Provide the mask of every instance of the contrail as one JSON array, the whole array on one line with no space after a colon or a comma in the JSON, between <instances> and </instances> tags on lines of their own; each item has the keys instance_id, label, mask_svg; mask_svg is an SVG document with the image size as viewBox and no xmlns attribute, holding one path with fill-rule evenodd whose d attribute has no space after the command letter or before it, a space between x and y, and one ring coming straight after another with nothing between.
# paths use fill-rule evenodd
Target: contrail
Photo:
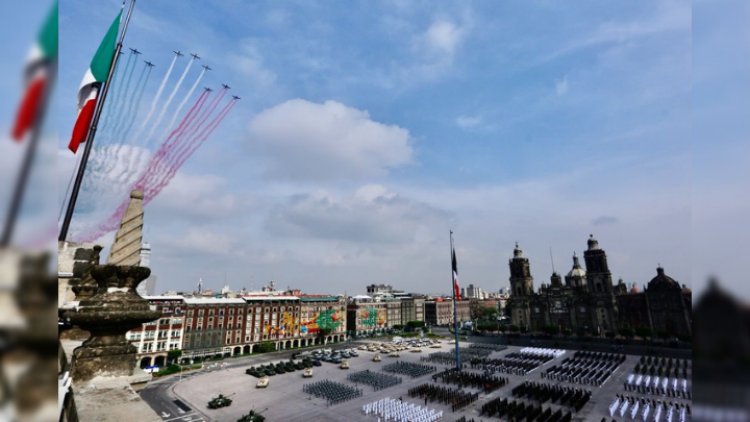
<instances>
[{"instance_id":1,"label":"contrail","mask_svg":"<svg viewBox=\"0 0 750 422\"><path fill-rule=\"evenodd\" d=\"M145 87L149 80L152 67L148 66L146 76L140 87L138 90L137 99L130 105L133 107L140 105L143 95L145 91ZM131 108L128 113L131 114L131 118L124 128L122 139L127 140L131 129L136 119L138 112L138 108L133 112Z\"/></svg>"},{"instance_id":2,"label":"contrail","mask_svg":"<svg viewBox=\"0 0 750 422\"><path fill-rule=\"evenodd\" d=\"M217 115L203 130L185 150L177 157L177 161L170 166L168 172L161 180L158 185L151 187L148 191L144 193L144 201L148 202L159 194L163 188L167 186L176 173L190 156L197 150L223 120L237 101L236 99L232 99L227 103Z\"/></svg>"},{"instance_id":3,"label":"contrail","mask_svg":"<svg viewBox=\"0 0 750 422\"><path fill-rule=\"evenodd\" d=\"M155 122L152 126L151 129L145 139L146 142L150 141L156 128L161 122L168 108L176 93L179 89L192 65L195 60L195 57L189 61L177 83L171 92L166 102L162 107L160 112Z\"/></svg>"},{"instance_id":4,"label":"contrail","mask_svg":"<svg viewBox=\"0 0 750 422\"><path fill-rule=\"evenodd\" d=\"M160 138L163 138L166 134L173 126L178 118L179 114L186 104L193 93L204 76L207 70L205 66L196 79L188 92L175 110L169 123L164 129L163 133L161 134Z\"/></svg>"},{"instance_id":5,"label":"contrail","mask_svg":"<svg viewBox=\"0 0 750 422\"><path fill-rule=\"evenodd\" d=\"M143 121L140 129L138 133L139 134L144 130L148 122L152 116L156 108L156 106L163 92L165 86L173 69L178 56L175 55L168 68L153 99L148 113ZM135 141L138 141L137 136Z\"/></svg>"},{"instance_id":6,"label":"contrail","mask_svg":"<svg viewBox=\"0 0 750 422\"><path fill-rule=\"evenodd\" d=\"M137 60L134 60L132 65L127 72L127 75L124 87L121 92L117 99L117 105L112 108L115 112L115 117L112 122L113 127L112 131L113 138L116 132L116 128L120 123L124 115L124 106L125 106L127 97L130 92L130 86ZM130 55L137 58L137 55L131 53ZM114 142L118 141L115 137Z\"/></svg>"},{"instance_id":7,"label":"contrail","mask_svg":"<svg viewBox=\"0 0 750 422\"><path fill-rule=\"evenodd\" d=\"M183 131L196 116L205 102L208 93L203 91L178 126L169 136L161 146L157 152L151 157L149 165L141 174L137 181L132 185L132 189L138 188L143 189L146 181L160 165L160 161L168 154L173 146L177 136ZM121 217L128 204L128 200L126 198L107 220L99 225L96 230L87 234L82 237L82 241L92 241L97 239L102 235L116 228Z\"/></svg>"},{"instance_id":8,"label":"contrail","mask_svg":"<svg viewBox=\"0 0 750 422\"><path fill-rule=\"evenodd\" d=\"M163 171L164 165L173 152L182 136L202 109L209 94L204 90L175 130L168 137L152 157L149 164L148 168L143 172L134 186L143 190L145 186L155 174Z\"/></svg>"},{"instance_id":9,"label":"contrail","mask_svg":"<svg viewBox=\"0 0 750 422\"><path fill-rule=\"evenodd\" d=\"M123 131L125 123L130 119L134 101L143 80L149 67L144 63L141 71L133 89L133 90L128 93L130 94L128 99L123 98L121 106L120 118L116 121L115 125L112 129L113 135L116 141L124 142L125 140L120 136ZM130 83L130 79L127 80L125 91L127 95L128 89ZM131 77L133 72L131 72Z\"/></svg>"},{"instance_id":10,"label":"contrail","mask_svg":"<svg viewBox=\"0 0 750 422\"><path fill-rule=\"evenodd\" d=\"M102 112L102 124L100 130L103 132L113 121L118 110L114 106L118 101L123 88L123 79L127 73L133 58L133 53L130 53L127 60L125 60L125 68L122 67L118 60L115 70L115 75L112 79L112 97L109 102L110 106L105 108Z\"/></svg>"},{"instance_id":11,"label":"contrail","mask_svg":"<svg viewBox=\"0 0 750 422\"><path fill-rule=\"evenodd\" d=\"M155 177L163 178L166 174L170 165L176 158L180 156L190 142L194 139L197 132L203 125L208 118L216 109L221 99L225 96L227 89L220 91L203 111L199 113L193 121L189 122L178 138L172 143L177 144L169 150L171 154L168 160L164 160L159 171L147 179L148 185L153 185Z\"/></svg>"}]
</instances>

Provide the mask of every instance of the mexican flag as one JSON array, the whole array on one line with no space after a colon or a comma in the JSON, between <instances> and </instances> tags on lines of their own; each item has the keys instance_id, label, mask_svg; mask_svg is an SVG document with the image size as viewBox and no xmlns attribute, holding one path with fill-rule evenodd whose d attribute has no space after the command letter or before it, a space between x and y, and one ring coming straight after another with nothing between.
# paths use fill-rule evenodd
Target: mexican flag
<instances>
[{"instance_id":1,"label":"mexican flag","mask_svg":"<svg viewBox=\"0 0 750 422\"><path fill-rule=\"evenodd\" d=\"M455 249L452 249L452 262L453 284L453 293L455 300L459 301L461 300L461 296L459 282Z\"/></svg>"},{"instance_id":2,"label":"mexican flag","mask_svg":"<svg viewBox=\"0 0 750 422\"><path fill-rule=\"evenodd\" d=\"M69 144L69 149L75 154L80 144L85 142L95 110L99 93L108 75L111 64L114 58L115 48L122 12L120 12L112 23L100 44L81 83L78 93L78 115Z\"/></svg>"},{"instance_id":3,"label":"mexican flag","mask_svg":"<svg viewBox=\"0 0 750 422\"><path fill-rule=\"evenodd\" d=\"M46 18L34 44L29 52L24 71L25 92L20 103L11 135L14 140L21 141L36 123L40 110L47 105L42 103L45 90L48 86L56 63L58 48L58 6L56 1L52 9Z\"/></svg>"}]
</instances>

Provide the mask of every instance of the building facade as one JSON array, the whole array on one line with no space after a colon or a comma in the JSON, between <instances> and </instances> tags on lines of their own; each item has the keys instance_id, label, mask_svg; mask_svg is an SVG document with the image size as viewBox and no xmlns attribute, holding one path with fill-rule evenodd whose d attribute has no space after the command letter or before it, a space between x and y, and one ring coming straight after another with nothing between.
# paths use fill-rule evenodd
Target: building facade
<instances>
[{"instance_id":1,"label":"building facade","mask_svg":"<svg viewBox=\"0 0 750 422\"><path fill-rule=\"evenodd\" d=\"M155 297L146 297L152 307L163 315L157 320L143 324L142 326L129 331L126 335L127 340L137 348L138 361L141 368L146 368L154 366L161 367L166 364L169 351L182 349L185 320L184 301L181 296L160 296Z\"/></svg>"},{"instance_id":2,"label":"building facade","mask_svg":"<svg viewBox=\"0 0 750 422\"><path fill-rule=\"evenodd\" d=\"M512 324L524 331L541 331L548 330L594 334L616 333L622 328L646 327L656 332L668 331L680 335L689 335L692 321L689 290L664 274L663 269L659 268L656 277L650 282L646 292L640 293L628 289L622 280L614 286L605 251L592 234L587 241L587 249L584 253L585 270L574 253L572 267L564 279L556 273L551 274L550 283L544 283L535 291L528 258L523 256L523 251L516 245L509 263L510 271L510 296L506 305Z\"/></svg>"}]
</instances>

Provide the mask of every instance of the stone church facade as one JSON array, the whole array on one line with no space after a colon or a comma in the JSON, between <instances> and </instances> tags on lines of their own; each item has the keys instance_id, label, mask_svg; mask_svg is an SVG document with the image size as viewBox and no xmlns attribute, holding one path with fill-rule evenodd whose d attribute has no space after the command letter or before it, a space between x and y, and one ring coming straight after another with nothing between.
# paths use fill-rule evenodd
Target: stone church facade
<instances>
[{"instance_id":1,"label":"stone church facade","mask_svg":"<svg viewBox=\"0 0 750 422\"><path fill-rule=\"evenodd\" d=\"M529 261L517 244L509 261L511 294L507 305L512 324L528 331L542 331L548 328L581 333L600 334L615 332L624 327L634 328L630 322L631 318L641 320L641 324L650 328L656 333L668 326L675 335L690 335L691 314L689 290L663 274L663 269L659 268L657 277L650 283L646 293L630 292L622 281L614 285L605 252L594 237L590 236L583 256L585 270L574 253L572 269L563 277L553 272L549 283L543 283L536 292Z\"/></svg>"}]
</instances>

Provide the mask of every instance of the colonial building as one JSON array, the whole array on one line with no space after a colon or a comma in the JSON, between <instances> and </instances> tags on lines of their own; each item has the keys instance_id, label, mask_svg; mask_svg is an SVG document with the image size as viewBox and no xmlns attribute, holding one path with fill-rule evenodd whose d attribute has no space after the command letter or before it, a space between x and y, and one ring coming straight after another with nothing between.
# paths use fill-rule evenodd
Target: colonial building
<instances>
[{"instance_id":1,"label":"colonial building","mask_svg":"<svg viewBox=\"0 0 750 422\"><path fill-rule=\"evenodd\" d=\"M454 321L453 309L453 301L450 299L438 298L424 302L425 316L424 321L428 324L441 326L452 325ZM470 301L457 301L456 315L459 323L470 321L471 317Z\"/></svg>"},{"instance_id":2,"label":"colonial building","mask_svg":"<svg viewBox=\"0 0 750 422\"><path fill-rule=\"evenodd\" d=\"M573 330L598 333L617 330L617 305L605 251L600 248L597 240L591 236L588 240L588 247L584 254L586 269L581 266L578 257L574 254L572 267L566 276L564 284L561 276L556 273L552 274L549 284L542 284L538 292L535 292L528 258L523 256L523 251L516 245L509 263L510 271L511 296L507 303L513 325L533 331L541 331L548 327L554 327L560 330Z\"/></svg>"},{"instance_id":3,"label":"colonial building","mask_svg":"<svg viewBox=\"0 0 750 422\"><path fill-rule=\"evenodd\" d=\"M611 272L608 266L606 254L592 234L587 243L587 249L584 253L585 269L581 266L578 256L574 254L572 267L563 280L557 273L553 273L548 284L544 284L535 292L529 262L517 244L509 261L511 295L507 303L512 324L524 330L541 331L551 327L556 330L599 334L610 332L616 333L622 328L648 328L654 333L671 333L678 336L690 336L692 321L690 291L665 274L662 268L657 268L657 276L649 282L645 292L638 293L636 289L629 290L621 280L617 285L613 285Z\"/></svg>"},{"instance_id":4,"label":"colonial building","mask_svg":"<svg viewBox=\"0 0 750 422\"><path fill-rule=\"evenodd\" d=\"M144 369L152 366L161 367L167 363L168 351L182 349L184 322L184 302L182 296L164 296L148 297L144 298L149 300L151 307L160 312L162 316L157 320L143 324L141 327L131 330L126 334L126 338L136 347L139 360L139 366Z\"/></svg>"},{"instance_id":5,"label":"colonial building","mask_svg":"<svg viewBox=\"0 0 750 422\"><path fill-rule=\"evenodd\" d=\"M633 291L617 296L618 304L621 315L621 325L625 328L638 329L647 328L655 335L665 336L692 337L692 321L691 290L681 285L666 274L663 268L658 267L656 276L648 284L644 292Z\"/></svg>"}]
</instances>

